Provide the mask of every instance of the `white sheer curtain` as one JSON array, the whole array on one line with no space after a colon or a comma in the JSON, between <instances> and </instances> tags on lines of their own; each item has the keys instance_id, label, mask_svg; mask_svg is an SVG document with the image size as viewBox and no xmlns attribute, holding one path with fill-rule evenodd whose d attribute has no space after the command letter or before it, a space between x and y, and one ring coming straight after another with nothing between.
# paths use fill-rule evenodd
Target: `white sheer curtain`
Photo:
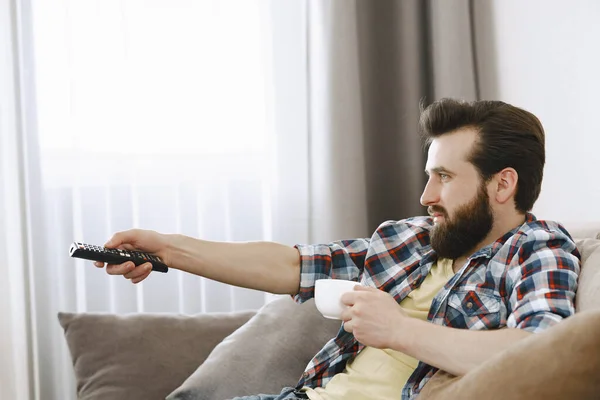
<instances>
[{"instance_id":1,"label":"white sheer curtain","mask_svg":"<svg viewBox=\"0 0 600 400\"><path fill-rule=\"evenodd\" d=\"M0 277L0 355L0 398L29 398L32 378L31 364L31 338L28 284L27 217L25 212L24 155L24 139L21 134L23 129L21 106L22 88L19 66L22 58L17 46L22 37L17 15L17 8L14 3L8 0L0 0L0 89L0 159Z\"/></svg>"},{"instance_id":2,"label":"white sheer curtain","mask_svg":"<svg viewBox=\"0 0 600 400\"><path fill-rule=\"evenodd\" d=\"M176 232L218 240L271 239L270 197L272 153L267 135L264 26L258 1L67 1L39 2L34 9L34 22L39 136L44 194L48 202L48 236L57 243L55 257L63 285L79 288L65 297L65 305L80 311L171 311L175 309L186 312L221 311L260 306L263 302L263 294L231 289L176 273L153 277L144 285L134 287L125 281L106 278L103 271L89 268L89 262L64 260L64 246L74 239L90 243L103 243L113 231L142 226L164 232Z\"/></svg>"},{"instance_id":3,"label":"white sheer curtain","mask_svg":"<svg viewBox=\"0 0 600 400\"><path fill-rule=\"evenodd\" d=\"M264 293L232 287L173 270L166 274L156 273L136 287L121 277L110 277L87 261L69 259L67 251L72 240L101 244L115 231L136 227L180 233L212 240L273 240L290 244L308 240L307 150L304 39L304 3L251 0L188 0L166 1L116 0L3 1L17 37L6 37L5 44L22 76L6 103L14 106L15 121L10 130L3 130L2 154L20 151L3 162L2 178L16 168L20 173L2 182L2 203L13 207L1 216L21 231L2 237L2 249L16 248L2 257L17 284L6 297L14 306L8 316L6 348L17 343L27 356L20 362L16 356L1 362L2 370L13 371L13 392L1 388L0 396L29 388L32 398L53 399L75 398L70 360L55 312L168 312L191 313L256 309L270 299ZM11 71L5 69L2 76L9 82Z\"/></svg>"}]
</instances>

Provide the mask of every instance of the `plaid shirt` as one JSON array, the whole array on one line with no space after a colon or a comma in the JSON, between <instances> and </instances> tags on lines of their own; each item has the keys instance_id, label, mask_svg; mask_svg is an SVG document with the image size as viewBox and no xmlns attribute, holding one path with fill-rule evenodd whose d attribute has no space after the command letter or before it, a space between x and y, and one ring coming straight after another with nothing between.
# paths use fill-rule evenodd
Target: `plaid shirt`
<instances>
[{"instance_id":1,"label":"plaid shirt","mask_svg":"<svg viewBox=\"0 0 600 400\"><path fill-rule=\"evenodd\" d=\"M527 214L525 223L506 234L498 240L474 253L433 299L427 319L434 324L463 329L485 330L506 327L517 328L532 332L540 332L574 313L574 300L580 266L580 257L575 244L565 229L555 222L539 221L531 214ZM370 239L343 240L324 245L296 245L301 257L301 280L299 293L294 297L298 303L313 298L315 280L329 278L359 281L365 285L379 288L391 294L399 304L412 290L418 288L429 272L437 257L430 245L430 231L434 223L430 217L418 217L399 221L389 221L382 224ZM356 341L353 335L341 329L309 363L297 386L322 387L336 374L344 370L347 362L353 359L365 346ZM421 361L403 389L401 398L408 399L417 395L438 369Z\"/></svg>"}]
</instances>

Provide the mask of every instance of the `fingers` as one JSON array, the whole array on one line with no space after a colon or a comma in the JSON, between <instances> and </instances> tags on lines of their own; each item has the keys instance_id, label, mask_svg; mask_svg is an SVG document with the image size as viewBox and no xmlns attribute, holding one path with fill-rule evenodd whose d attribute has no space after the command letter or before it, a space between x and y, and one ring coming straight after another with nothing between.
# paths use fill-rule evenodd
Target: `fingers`
<instances>
[{"instance_id":1,"label":"fingers","mask_svg":"<svg viewBox=\"0 0 600 400\"><path fill-rule=\"evenodd\" d=\"M134 284L141 282L149 276L152 270L152 264L148 263L142 264L136 267L134 263L130 262L128 262L121 264L107 264L106 269L107 273L111 275L123 275L126 279L130 279ZM104 267L104 263L100 262L94 262L94 265L99 268Z\"/></svg>"},{"instance_id":2,"label":"fingers","mask_svg":"<svg viewBox=\"0 0 600 400\"><path fill-rule=\"evenodd\" d=\"M353 291L344 293L341 297L341 302L345 305L349 306L353 306L358 300L361 296L365 296L360 292L383 293L385 293L380 290L376 288L367 286L359 285L355 285Z\"/></svg>"},{"instance_id":3,"label":"fingers","mask_svg":"<svg viewBox=\"0 0 600 400\"><path fill-rule=\"evenodd\" d=\"M146 263L138 266L129 272L123 275L125 278L130 279L132 280L137 279L145 275L147 276L151 270L152 268L152 264L150 263Z\"/></svg>"},{"instance_id":4,"label":"fingers","mask_svg":"<svg viewBox=\"0 0 600 400\"><path fill-rule=\"evenodd\" d=\"M124 262L126 263L118 264L108 264L106 268L106 272L110 275L124 275L130 272L135 268L135 264L132 262Z\"/></svg>"},{"instance_id":5,"label":"fingers","mask_svg":"<svg viewBox=\"0 0 600 400\"><path fill-rule=\"evenodd\" d=\"M109 264L106 269L108 274L113 275L123 275L126 279L130 279L134 283L138 283L142 281L147 278L150 274L152 270L152 263L145 263L140 265L136 267L133 262L127 262L122 264Z\"/></svg>"},{"instance_id":6,"label":"fingers","mask_svg":"<svg viewBox=\"0 0 600 400\"><path fill-rule=\"evenodd\" d=\"M357 296L356 293L352 292L345 292L340 298L340 300L344 305L348 306L352 306L355 304Z\"/></svg>"},{"instance_id":7,"label":"fingers","mask_svg":"<svg viewBox=\"0 0 600 400\"><path fill-rule=\"evenodd\" d=\"M360 285L353 286L355 291L367 291L376 292L381 291L378 289L373 287Z\"/></svg>"},{"instance_id":8,"label":"fingers","mask_svg":"<svg viewBox=\"0 0 600 400\"><path fill-rule=\"evenodd\" d=\"M340 317L344 322L350 321L352 318L352 311L350 307L348 307L344 309L341 314Z\"/></svg>"},{"instance_id":9,"label":"fingers","mask_svg":"<svg viewBox=\"0 0 600 400\"><path fill-rule=\"evenodd\" d=\"M352 333L353 331L353 324L352 320L348 320L350 321L345 321L343 324L343 329L347 332Z\"/></svg>"},{"instance_id":10,"label":"fingers","mask_svg":"<svg viewBox=\"0 0 600 400\"><path fill-rule=\"evenodd\" d=\"M138 277L131 280L132 283L135 284L136 284L142 281L148 277L150 275L151 271L150 269L149 271Z\"/></svg>"}]
</instances>

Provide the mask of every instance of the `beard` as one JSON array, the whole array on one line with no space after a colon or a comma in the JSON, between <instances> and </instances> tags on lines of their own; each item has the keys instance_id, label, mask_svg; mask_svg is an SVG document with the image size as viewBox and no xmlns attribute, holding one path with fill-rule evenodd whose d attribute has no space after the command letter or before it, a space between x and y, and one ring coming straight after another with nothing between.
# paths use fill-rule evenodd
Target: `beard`
<instances>
[{"instance_id":1,"label":"beard","mask_svg":"<svg viewBox=\"0 0 600 400\"><path fill-rule=\"evenodd\" d=\"M440 258L455 259L465 255L467 252L477 250L473 248L484 239L491 230L494 222L493 214L489 202L489 198L483 181L477 194L473 200L457 209L451 219L446 211L443 207L433 206L429 207L430 213L436 212L443 213L444 217L444 222L434 226L430 233L431 245Z\"/></svg>"}]
</instances>

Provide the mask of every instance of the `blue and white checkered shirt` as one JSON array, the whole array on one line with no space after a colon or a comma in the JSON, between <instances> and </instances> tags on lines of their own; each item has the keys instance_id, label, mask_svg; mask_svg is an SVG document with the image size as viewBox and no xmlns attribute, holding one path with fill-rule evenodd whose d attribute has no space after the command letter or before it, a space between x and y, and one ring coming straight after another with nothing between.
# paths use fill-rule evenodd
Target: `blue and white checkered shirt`
<instances>
[{"instance_id":1,"label":"blue and white checkered shirt","mask_svg":"<svg viewBox=\"0 0 600 400\"><path fill-rule=\"evenodd\" d=\"M575 244L565 229L556 222L539 221L531 214L527 214L525 223L506 234L495 242L471 255L465 264L433 299L428 316L430 323L461 329L487 330L505 327L517 328L532 332L540 332L574 313L574 299L580 267L580 257ZM417 217L400 221L389 221L382 224L369 239L344 240L322 245L296 245L301 257L300 291L294 298L301 303L313 297L315 280L329 278L359 281L364 285L376 287L391 294L399 303L425 279L437 257L430 244L430 231L434 225L430 217ZM354 358L365 346L356 341L352 334L340 329L336 337L330 340L308 365L296 387L324 387L334 375L344 370L347 362ZM438 369L421 361L403 389L401 398L409 399L417 395Z\"/></svg>"}]
</instances>

